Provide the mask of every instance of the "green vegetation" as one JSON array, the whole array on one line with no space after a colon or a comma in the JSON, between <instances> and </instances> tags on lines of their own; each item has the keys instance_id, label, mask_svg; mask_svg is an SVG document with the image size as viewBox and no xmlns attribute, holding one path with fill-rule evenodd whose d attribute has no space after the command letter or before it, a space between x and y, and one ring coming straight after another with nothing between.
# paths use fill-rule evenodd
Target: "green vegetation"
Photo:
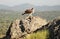
<instances>
[{"instance_id":1,"label":"green vegetation","mask_svg":"<svg viewBox=\"0 0 60 39\"><path fill-rule=\"evenodd\" d=\"M48 31L49 30L43 30L36 33L33 33L26 36L25 39L47 39L49 34Z\"/></svg>"},{"instance_id":2,"label":"green vegetation","mask_svg":"<svg viewBox=\"0 0 60 39\"><path fill-rule=\"evenodd\" d=\"M60 16L60 11L47 11L39 12L40 11L36 12L37 13L33 15L37 16L36 15L46 19L49 21L54 19L55 18Z\"/></svg>"},{"instance_id":3,"label":"green vegetation","mask_svg":"<svg viewBox=\"0 0 60 39\"><path fill-rule=\"evenodd\" d=\"M21 19L24 17L25 18L26 16L25 15L23 16L21 15L22 12L17 12L17 11L10 11L9 10L7 11L7 10L0 10L0 37L4 36L6 34L6 32L8 30L8 28L11 22L18 18ZM45 12L35 12L35 14L33 14L34 16L39 16L48 20L51 20L54 19L56 17L60 16L60 11L45 11ZM43 38L41 37L42 39L45 38L44 36L47 34L44 34L45 32L44 30L43 33L42 32L37 32L37 33L31 34L31 36L29 37L34 38L34 37L38 37L40 39L39 36L41 36L42 34ZM36 34L36 36L35 35ZM37 35L39 35L37 36ZM38 33L39 33L39 34ZM41 34L40 33L41 33ZM32 36L32 37L31 37Z\"/></svg>"}]
</instances>

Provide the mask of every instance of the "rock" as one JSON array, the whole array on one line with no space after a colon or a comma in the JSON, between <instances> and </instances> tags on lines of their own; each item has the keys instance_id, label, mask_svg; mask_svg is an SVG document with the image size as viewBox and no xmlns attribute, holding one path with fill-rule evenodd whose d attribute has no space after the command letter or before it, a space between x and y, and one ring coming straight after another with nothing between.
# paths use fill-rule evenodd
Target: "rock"
<instances>
[{"instance_id":1,"label":"rock","mask_svg":"<svg viewBox=\"0 0 60 39\"><path fill-rule=\"evenodd\" d=\"M21 37L25 34L23 33L22 32L19 24L20 22L21 21L17 19L17 20L12 23L11 24L6 34L6 37L4 38L9 39L23 39Z\"/></svg>"},{"instance_id":2,"label":"rock","mask_svg":"<svg viewBox=\"0 0 60 39\"><path fill-rule=\"evenodd\" d=\"M28 19L24 20L22 20L23 24L24 28L25 26L25 31L28 33L30 33L34 31L40 27L46 24L47 24L46 20L43 19L39 17L29 17Z\"/></svg>"},{"instance_id":3,"label":"rock","mask_svg":"<svg viewBox=\"0 0 60 39\"><path fill-rule=\"evenodd\" d=\"M10 34L12 39L17 38L17 39L21 37L22 35L22 33L20 27L19 28L20 24L19 26L20 20L15 20L17 21L13 22L11 29L11 30Z\"/></svg>"},{"instance_id":4,"label":"rock","mask_svg":"<svg viewBox=\"0 0 60 39\"><path fill-rule=\"evenodd\" d=\"M23 39L23 37L27 34L32 33L37 29L41 27L47 23L46 20L43 19L38 17L28 17L28 18L20 20L18 18L16 21L12 22L6 34L6 39Z\"/></svg>"},{"instance_id":5,"label":"rock","mask_svg":"<svg viewBox=\"0 0 60 39\"><path fill-rule=\"evenodd\" d=\"M60 18L57 18L53 20L48 23L44 26L41 27L35 31L33 32L36 32L44 29L48 29L49 31L49 39L60 39Z\"/></svg>"}]
</instances>

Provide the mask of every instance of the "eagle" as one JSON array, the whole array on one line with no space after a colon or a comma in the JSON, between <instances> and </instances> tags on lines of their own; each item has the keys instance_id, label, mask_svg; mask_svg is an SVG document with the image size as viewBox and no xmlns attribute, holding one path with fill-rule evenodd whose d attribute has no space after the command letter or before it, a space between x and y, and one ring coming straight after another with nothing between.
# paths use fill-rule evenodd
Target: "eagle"
<instances>
[{"instance_id":1,"label":"eagle","mask_svg":"<svg viewBox=\"0 0 60 39\"><path fill-rule=\"evenodd\" d=\"M27 14L32 15L34 12L34 8L30 8L32 9L26 9L24 13L21 15Z\"/></svg>"}]
</instances>

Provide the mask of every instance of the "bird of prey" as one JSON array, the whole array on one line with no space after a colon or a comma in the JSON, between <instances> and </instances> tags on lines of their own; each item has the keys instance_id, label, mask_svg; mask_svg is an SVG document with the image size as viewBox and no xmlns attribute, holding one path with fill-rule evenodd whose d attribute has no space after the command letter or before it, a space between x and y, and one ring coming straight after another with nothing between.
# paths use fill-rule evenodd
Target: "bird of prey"
<instances>
[{"instance_id":1,"label":"bird of prey","mask_svg":"<svg viewBox=\"0 0 60 39\"><path fill-rule=\"evenodd\" d=\"M26 9L24 13L21 15L28 14L29 14L30 17L34 12L34 8L30 8L32 9Z\"/></svg>"}]
</instances>

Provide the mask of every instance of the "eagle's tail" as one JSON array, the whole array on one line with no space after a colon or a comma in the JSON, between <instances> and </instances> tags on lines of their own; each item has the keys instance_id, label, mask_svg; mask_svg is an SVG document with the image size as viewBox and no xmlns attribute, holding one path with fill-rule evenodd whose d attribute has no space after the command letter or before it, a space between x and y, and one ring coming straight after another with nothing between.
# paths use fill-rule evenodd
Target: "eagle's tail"
<instances>
[{"instance_id":1,"label":"eagle's tail","mask_svg":"<svg viewBox=\"0 0 60 39\"><path fill-rule=\"evenodd\" d=\"M24 15L26 13L21 14Z\"/></svg>"}]
</instances>

